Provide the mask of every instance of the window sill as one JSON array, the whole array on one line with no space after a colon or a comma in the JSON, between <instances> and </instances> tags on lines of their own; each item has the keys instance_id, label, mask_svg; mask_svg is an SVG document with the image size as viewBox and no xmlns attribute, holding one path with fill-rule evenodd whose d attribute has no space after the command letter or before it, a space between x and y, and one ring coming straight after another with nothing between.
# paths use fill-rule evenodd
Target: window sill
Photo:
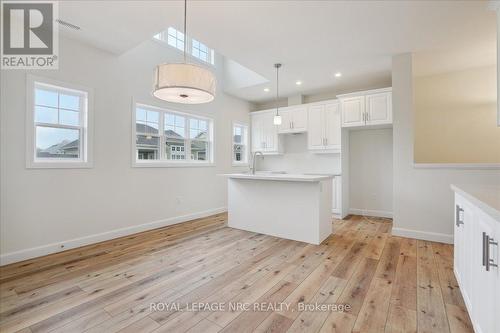
<instances>
[{"instance_id":1,"label":"window sill","mask_svg":"<svg viewBox=\"0 0 500 333\"><path fill-rule=\"evenodd\" d=\"M141 162L135 161L132 166L134 167L141 168L156 168L154 167L163 168L171 168L182 167L186 168L195 167L215 167L215 163L209 163L211 162L203 163L192 163L178 162L180 163L172 162L166 162L162 161L152 162Z\"/></svg>"},{"instance_id":2,"label":"window sill","mask_svg":"<svg viewBox=\"0 0 500 333\"><path fill-rule=\"evenodd\" d=\"M37 162L29 161L26 166L27 169L88 169L93 168L93 163L89 162L83 162L79 161L71 162L66 161L56 162Z\"/></svg>"}]
</instances>

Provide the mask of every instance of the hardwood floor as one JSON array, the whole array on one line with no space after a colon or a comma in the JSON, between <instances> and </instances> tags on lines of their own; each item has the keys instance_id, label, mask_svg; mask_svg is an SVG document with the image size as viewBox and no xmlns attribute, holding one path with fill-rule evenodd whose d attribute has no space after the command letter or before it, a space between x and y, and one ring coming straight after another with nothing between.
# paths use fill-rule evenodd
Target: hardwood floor
<instances>
[{"instance_id":1,"label":"hardwood floor","mask_svg":"<svg viewBox=\"0 0 500 333\"><path fill-rule=\"evenodd\" d=\"M472 332L471 324L453 272L453 246L391 236L391 220L353 216L348 219L334 221L335 234L318 246L227 228L225 213L214 216L6 266L0 268L0 332L205 332L458 332ZM331 306L327 310L303 308L314 304ZM217 305L220 311L205 311L204 307ZM333 311L335 307L349 307L348 311ZM230 305L250 306L250 308L229 308Z\"/></svg>"}]
</instances>

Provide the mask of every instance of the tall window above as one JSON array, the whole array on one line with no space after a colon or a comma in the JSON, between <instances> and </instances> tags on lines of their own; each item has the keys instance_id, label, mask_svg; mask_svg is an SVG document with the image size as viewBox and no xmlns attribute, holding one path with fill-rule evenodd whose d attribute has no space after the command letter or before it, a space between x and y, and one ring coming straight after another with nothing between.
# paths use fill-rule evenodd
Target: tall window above
<instances>
[{"instance_id":1,"label":"tall window above","mask_svg":"<svg viewBox=\"0 0 500 333\"><path fill-rule=\"evenodd\" d=\"M202 165L209 165L213 163L213 122L211 119L145 105L137 104L135 110L135 143L134 150L136 166L179 166Z\"/></svg>"},{"instance_id":2,"label":"tall window above","mask_svg":"<svg viewBox=\"0 0 500 333\"><path fill-rule=\"evenodd\" d=\"M195 58L204 62L214 65L215 51L204 44L194 39L189 38L185 38L184 34L172 27L169 27L168 29L159 33L154 36L155 39L160 41L165 42L169 45L179 50L184 51L184 43L187 43L186 48L188 53Z\"/></svg>"},{"instance_id":3,"label":"tall window above","mask_svg":"<svg viewBox=\"0 0 500 333\"><path fill-rule=\"evenodd\" d=\"M232 155L233 165L244 165L248 164L248 126L243 124L235 123L233 125L233 133L232 137L233 145L233 153Z\"/></svg>"},{"instance_id":4,"label":"tall window above","mask_svg":"<svg viewBox=\"0 0 500 333\"><path fill-rule=\"evenodd\" d=\"M167 35L168 44L178 49L183 51L184 49L185 38L183 33L171 27L167 30Z\"/></svg>"},{"instance_id":5,"label":"tall window above","mask_svg":"<svg viewBox=\"0 0 500 333\"><path fill-rule=\"evenodd\" d=\"M40 78L30 77L28 79L28 89L27 132L28 137L27 144L27 167L91 167L88 125L89 121L89 91L80 89L66 84L61 84Z\"/></svg>"}]
</instances>

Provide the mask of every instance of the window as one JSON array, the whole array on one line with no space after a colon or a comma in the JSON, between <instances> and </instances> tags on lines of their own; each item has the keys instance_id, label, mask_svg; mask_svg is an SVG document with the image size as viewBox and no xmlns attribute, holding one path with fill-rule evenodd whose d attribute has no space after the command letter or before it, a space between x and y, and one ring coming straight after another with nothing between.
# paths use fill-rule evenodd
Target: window
<instances>
[{"instance_id":1,"label":"window","mask_svg":"<svg viewBox=\"0 0 500 333\"><path fill-rule=\"evenodd\" d=\"M232 143L233 151L232 157L233 165L244 165L248 164L248 126L243 124L233 123L233 133L232 137L233 145Z\"/></svg>"},{"instance_id":2,"label":"window","mask_svg":"<svg viewBox=\"0 0 500 333\"><path fill-rule=\"evenodd\" d=\"M194 39L192 39L192 55L197 58L203 61L208 62L209 60L209 50L207 46L200 42Z\"/></svg>"},{"instance_id":3,"label":"window","mask_svg":"<svg viewBox=\"0 0 500 333\"><path fill-rule=\"evenodd\" d=\"M89 119L89 90L84 90L60 83L55 83L50 80L28 76L28 91L33 92L28 97L27 124L27 167L91 167L90 158L89 133L88 129Z\"/></svg>"},{"instance_id":4,"label":"window","mask_svg":"<svg viewBox=\"0 0 500 333\"><path fill-rule=\"evenodd\" d=\"M135 142L134 153L136 157L136 165L155 166L200 165L213 164L213 121L208 118L196 116L139 104L137 104L135 110Z\"/></svg>"},{"instance_id":5,"label":"window","mask_svg":"<svg viewBox=\"0 0 500 333\"><path fill-rule=\"evenodd\" d=\"M159 121L159 112L147 110L142 108L137 108L136 113L136 142L138 159L143 160L156 160L160 158L160 144Z\"/></svg>"},{"instance_id":6,"label":"window","mask_svg":"<svg viewBox=\"0 0 500 333\"><path fill-rule=\"evenodd\" d=\"M163 31L155 35L154 39L164 42L173 47L179 50L184 51L184 43L188 43L186 48L188 53L190 52L192 56L206 63L214 64L215 51L204 44L194 39L185 38L184 34L172 27L170 27L165 31Z\"/></svg>"}]
</instances>

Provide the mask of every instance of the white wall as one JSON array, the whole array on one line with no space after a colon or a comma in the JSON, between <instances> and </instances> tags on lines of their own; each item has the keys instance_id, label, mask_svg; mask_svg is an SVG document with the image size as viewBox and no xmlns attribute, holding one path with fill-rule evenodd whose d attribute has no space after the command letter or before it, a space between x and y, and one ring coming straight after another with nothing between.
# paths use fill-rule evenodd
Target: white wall
<instances>
[{"instance_id":1,"label":"white wall","mask_svg":"<svg viewBox=\"0 0 500 333\"><path fill-rule=\"evenodd\" d=\"M393 99L393 127L394 163L393 167L394 177L394 193L393 234L398 235L438 241L453 242L453 194L450 188L450 184L457 183L489 184L500 184L500 170L468 170L446 169L415 169L413 165L413 142L414 136L412 57L411 54L403 54L393 57L392 67Z\"/></svg>"},{"instance_id":2,"label":"white wall","mask_svg":"<svg viewBox=\"0 0 500 333\"><path fill-rule=\"evenodd\" d=\"M304 132L303 134L280 134L280 138L284 141L284 145L285 155L266 155L263 160L259 155L257 158L257 170L284 171L290 173L333 173L337 174L341 173L340 154L315 154L308 151L307 146L307 136Z\"/></svg>"},{"instance_id":3,"label":"white wall","mask_svg":"<svg viewBox=\"0 0 500 333\"><path fill-rule=\"evenodd\" d=\"M0 249L2 263L58 250L61 244L70 247L178 221L201 214L207 214L219 211L226 206L226 181L217 174L231 171L231 128L233 119L248 123L249 104L221 92L222 82L218 83L217 97L214 102L204 105L182 107L158 101L151 96L153 69L157 63L181 60L181 53L155 41L147 41L119 57L68 39L60 39L60 70L32 71L36 75L94 88L95 135L94 140L94 167L90 169L25 169L25 108L26 72L18 70L1 71L1 155ZM215 118L215 167L169 168L131 168L131 107L132 97L142 102L209 116ZM137 227L155 221L159 224ZM216 65L222 63L222 59L216 59ZM221 70L220 66L217 70L218 78Z\"/></svg>"},{"instance_id":4,"label":"white wall","mask_svg":"<svg viewBox=\"0 0 500 333\"><path fill-rule=\"evenodd\" d=\"M350 206L349 213L356 214L386 217L392 217L393 189L393 155L392 151L393 147L392 129L365 129L361 130L351 130L349 134L349 182L350 194L349 198Z\"/></svg>"}]
</instances>

